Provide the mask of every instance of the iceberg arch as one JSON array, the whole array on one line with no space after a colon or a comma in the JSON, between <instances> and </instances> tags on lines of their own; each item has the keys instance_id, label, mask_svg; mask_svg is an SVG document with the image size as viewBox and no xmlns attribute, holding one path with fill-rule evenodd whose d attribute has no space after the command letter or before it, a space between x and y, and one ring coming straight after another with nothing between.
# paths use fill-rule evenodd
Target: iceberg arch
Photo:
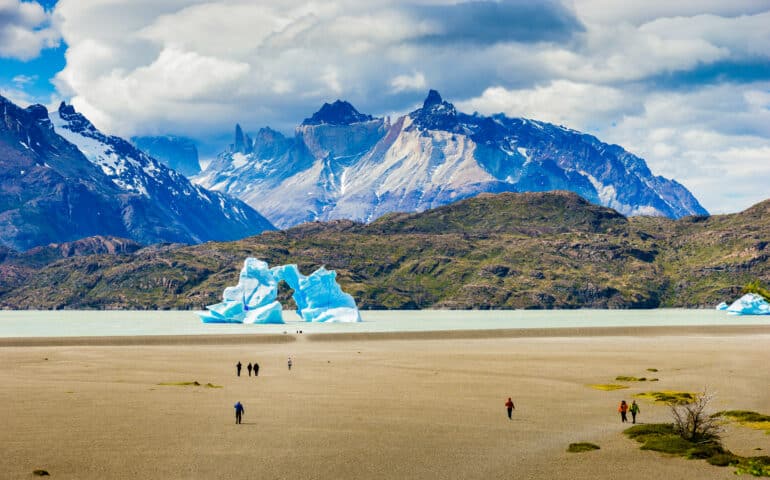
<instances>
[{"instance_id":1,"label":"iceberg arch","mask_svg":"<svg viewBox=\"0 0 770 480\"><path fill-rule=\"evenodd\" d=\"M336 271L321 267L308 276L303 275L295 264L291 264L270 268L267 263L255 258L249 257L244 261L244 265L240 273L238 285L226 288L223 293L223 301L214 305L207 306L207 311L197 313L204 323L240 323L263 324L284 324L281 304L277 300L279 282L283 280L294 290L293 298L297 306L297 313L305 322L361 322L360 313L352 296L344 292L336 280Z\"/></svg>"}]
</instances>

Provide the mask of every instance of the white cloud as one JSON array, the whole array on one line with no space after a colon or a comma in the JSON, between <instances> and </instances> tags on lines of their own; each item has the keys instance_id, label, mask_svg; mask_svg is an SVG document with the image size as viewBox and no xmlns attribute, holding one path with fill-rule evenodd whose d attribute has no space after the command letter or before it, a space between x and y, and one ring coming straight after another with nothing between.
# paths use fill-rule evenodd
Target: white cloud
<instances>
[{"instance_id":1,"label":"white cloud","mask_svg":"<svg viewBox=\"0 0 770 480\"><path fill-rule=\"evenodd\" d=\"M49 26L50 16L38 2L25 2L18 0L0 0L0 57L28 60L37 57L42 49L58 45L59 37L58 32Z\"/></svg>"},{"instance_id":2,"label":"white cloud","mask_svg":"<svg viewBox=\"0 0 770 480\"><path fill-rule=\"evenodd\" d=\"M610 0L565 0L582 24L570 16L557 2L500 1L492 6L506 9L505 25L468 25L454 0L326 0L322 2L293 0L59 0L53 18L68 46L66 67L56 78L57 89L101 128L120 135L169 132L200 136L228 132L236 121L250 131L266 124L287 132L324 102L345 98L365 113L402 112L420 104L428 88L435 88L465 112L498 113L544 120L593 133L602 140L617 143L647 159L653 172L675 178L692 189L710 211L726 211L743 208L751 195L766 195L732 165L760 158L767 146L769 86L756 78L738 82L729 75L747 75L753 61L761 75L770 59L770 0L655 0L633 3ZM508 26L519 8L537 8L553 13L554 25L522 15L520 24ZM723 175L722 189L712 189L709 175ZM741 185L754 188L753 194L741 194ZM768 174L760 167L755 178Z\"/></svg>"},{"instance_id":3,"label":"white cloud","mask_svg":"<svg viewBox=\"0 0 770 480\"><path fill-rule=\"evenodd\" d=\"M676 179L688 187L711 213L722 213L738 211L768 197L770 178L770 111L767 107L770 100L770 81L747 85L724 84L699 88L688 92L649 93L644 103L644 110L638 115L628 115L614 127L604 132L603 139L617 143L645 159L654 173Z\"/></svg>"},{"instance_id":4,"label":"white cloud","mask_svg":"<svg viewBox=\"0 0 770 480\"><path fill-rule=\"evenodd\" d=\"M428 87L424 74L420 72L416 72L411 75L399 75L393 78L390 83L393 92L397 93L405 91L424 91Z\"/></svg>"},{"instance_id":5,"label":"white cloud","mask_svg":"<svg viewBox=\"0 0 770 480\"><path fill-rule=\"evenodd\" d=\"M725 16L737 16L764 12L768 10L768 2L764 0L733 0L729 1L719 0L649 0L633 2L625 2L614 0L572 0L573 6L579 18L588 23L605 23L630 22L636 24L641 24L658 18L673 17L688 17L705 14Z\"/></svg>"},{"instance_id":6,"label":"white cloud","mask_svg":"<svg viewBox=\"0 0 770 480\"><path fill-rule=\"evenodd\" d=\"M604 124L631 111L637 110L641 105L635 105L635 98L616 88L562 80L556 80L547 85L526 89L506 89L502 87L493 87L486 89L480 97L457 103L460 109L466 111L477 111L484 114L504 113L509 116L532 118L583 130L595 129L595 125Z\"/></svg>"}]
</instances>

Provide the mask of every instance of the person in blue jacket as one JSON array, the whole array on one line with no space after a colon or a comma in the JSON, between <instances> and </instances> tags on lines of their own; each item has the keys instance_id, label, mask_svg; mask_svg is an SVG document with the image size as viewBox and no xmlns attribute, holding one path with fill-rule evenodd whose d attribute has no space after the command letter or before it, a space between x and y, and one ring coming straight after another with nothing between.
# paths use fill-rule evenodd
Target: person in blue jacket
<instances>
[{"instance_id":1,"label":"person in blue jacket","mask_svg":"<svg viewBox=\"0 0 770 480\"><path fill-rule=\"evenodd\" d=\"M244 412L245 414L245 409L239 400L234 406L235 410L236 424L241 424L242 422L242 416Z\"/></svg>"}]
</instances>

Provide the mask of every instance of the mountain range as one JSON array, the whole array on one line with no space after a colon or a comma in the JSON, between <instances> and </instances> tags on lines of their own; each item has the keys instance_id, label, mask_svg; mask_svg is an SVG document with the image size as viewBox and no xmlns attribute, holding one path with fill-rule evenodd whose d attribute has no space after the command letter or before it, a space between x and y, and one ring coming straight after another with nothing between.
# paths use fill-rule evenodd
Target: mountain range
<instances>
[{"instance_id":1,"label":"mountain range","mask_svg":"<svg viewBox=\"0 0 770 480\"><path fill-rule=\"evenodd\" d=\"M236 125L234 142L193 180L204 187L236 196L257 209L279 228L290 227L304 222L343 219L370 222L389 212L419 212L483 193L565 190L573 191L593 203L612 208L625 215L650 215L674 218L708 214L690 192L676 181L653 175L644 160L615 145L608 145L590 135L544 122L501 115L486 116L461 113L432 89L420 108L393 121L361 113L349 103L341 100L327 104L297 127L292 138L266 127L251 137Z\"/></svg>"},{"instance_id":2,"label":"mountain range","mask_svg":"<svg viewBox=\"0 0 770 480\"><path fill-rule=\"evenodd\" d=\"M720 301L735 299L750 280L770 281L770 199L737 214L689 217L673 220L663 217L625 217L612 209L591 204L572 192L485 194L419 213L390 213L368 224L342 220L306 223L283 231L270 231L234 242L187 245L138 246L135 242L103 237L36 248L23 252L0 248L0 308L38 309L75 308L147 309L158 308L197 309L220 300L224 287L234 284L245 256L259 257L273 265L296 263L304 274L323 266L337 271L340 284L364 308L611 308L712 307ZM290 290L283 286L280 300L290 307Z\"/></svg>"},{"instance_id":3,"label":"mountain range","mask_svg":"<svg viewBox=\"0 0 770 480\"><path fill-rule=\"evenodd\" d=\"M0 96L0 228L0 245L17 250L26 250L37 246L71 241L97 235L106 235L131 239L144 244L167 242L198 243L210 240L234 240L275 228L265 218L243 202L218 192L212 192L190 182L186 177L167 167L119 137L105 135L70 105L63 103L51 114L41 105L20 108L5 98Z\"/></svg>"}]
</instances>

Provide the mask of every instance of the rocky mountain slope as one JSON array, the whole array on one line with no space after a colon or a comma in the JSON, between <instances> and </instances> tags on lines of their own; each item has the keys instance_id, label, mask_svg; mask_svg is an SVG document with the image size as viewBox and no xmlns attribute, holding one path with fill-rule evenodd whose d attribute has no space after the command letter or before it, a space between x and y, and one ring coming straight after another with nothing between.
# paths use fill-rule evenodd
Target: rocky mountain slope
<instances>
[{"instance_id":1,"label":"rocky mountain slope","mask_svg":"<svg viewBox=\"0 0 770 480\"><path fill-rule=\"evenodd\" d=\"M136 148L159 161L171 169L176 171L188 177L196 175L201 171L198 151L195 144L191 139L170 135L164 136L155 136L135 137L130 140Z\"/></svg>"},{"instance_id":2,"label":"rocky mountain slope","mask_svg":"<svg viewBox=\"0 0 770 480\"><path fill-rule=\"evenodd\" d=\"M224 288L234 282L245 256L255 256L274 264L296 263L305 274L323 265L337 271L340 283L363 308L596 308L709 307L738 295L742 286L755 279L770 283L770 200L737 214L671 220L663 217L625 217L610 209L594 205L571 192L486 194L420 213L392 213L366 225L346 220L307 223L284 231L273 231L234 242L190 246L172 245L143 248L128 245L123 253L67 256L57 252L74 250L55 246L43 252L0 252L0 306L7 308L197 308L218 301Z\"/></svg>"},{"instance_id":3,"label":"rocky mountain slope","mask_svg":"<svg viewBox=\"0 0 770 480\"><path fill-rule=\"evenodd\" d=\"M146 244L161 242L197 243L210 240L229 240L242 238L274 227L258 213L241 201L190 183L185 177L166 167L120 138L103 135L83 116L64 103L50 117L44 106L36 105L23 109L0 96L0 245L19 250L98 235L109 235L127 238Z\"/></svg>"},{"instance_id":4,"label":"rocky mountain slope","mask_svg":"<svg viewBox=\"0 0 770 480\"><path fill-rule=\"evenodd\" d=\"M543 122L497 115L489 117L462 113L431 90L422 107L393 121L362 114L344 100L327 104L297 127L294 138L264 127L252 139L237 125L234 143L194 180L207 188L231 194L256 207L278 227L285 228L307 221L341 219L369 222L386 213L396 211L417 212L447 204L482 193L569 190L577 193L593 203L610 207L625 215L655 215L676 218L707 213L687 189L675 181L653 175L642 160L616 145L608 145L589 135Z\"/></svg>"}]
</instances>

